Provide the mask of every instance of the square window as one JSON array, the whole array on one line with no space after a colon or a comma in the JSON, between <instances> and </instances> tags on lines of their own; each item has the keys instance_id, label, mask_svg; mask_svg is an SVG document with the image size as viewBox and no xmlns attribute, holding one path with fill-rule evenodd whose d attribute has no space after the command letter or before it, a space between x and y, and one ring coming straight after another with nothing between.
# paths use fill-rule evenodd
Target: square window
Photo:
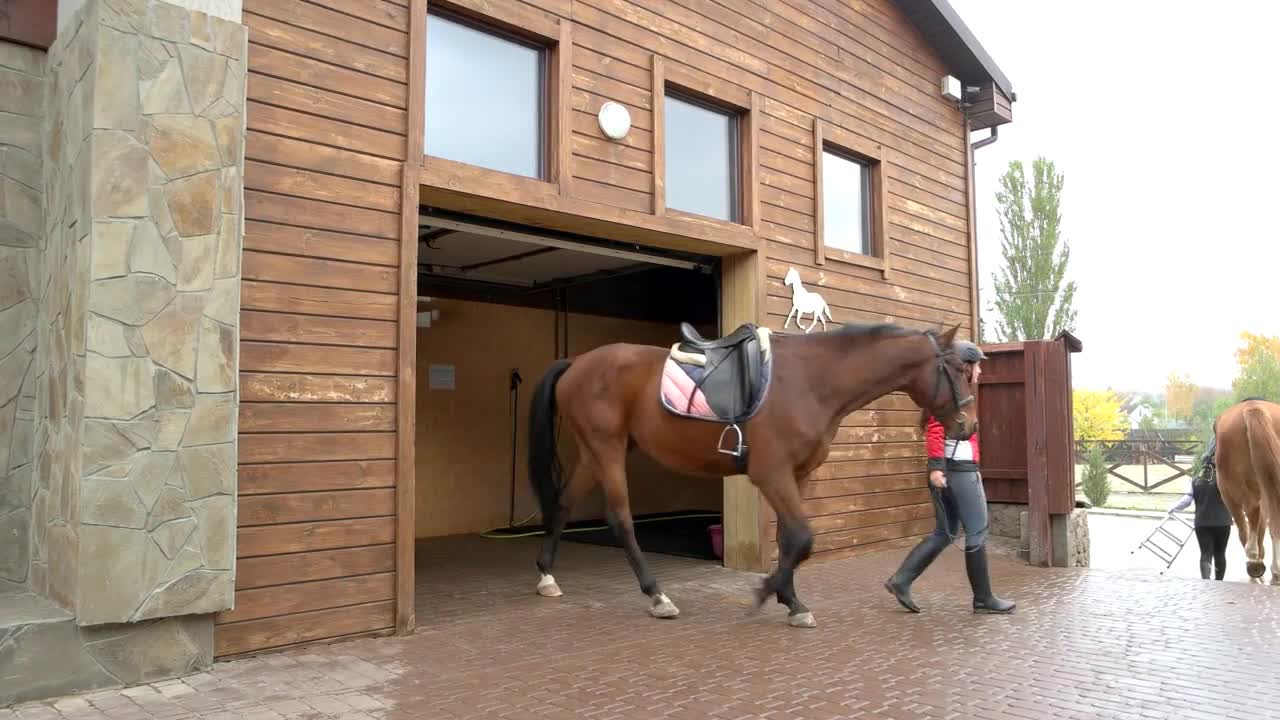
<instances>
[{"instance_id":1,"label":"square window","mask_svg":"<svg viewBox=\"0 0 1280 720\"><path fill-rule=\"evenodd\" d=\"M737 223L740 216L738 115L692 99L668 93L664 101L664 121L665 205L673 209Z\"/></svg>"},{"instance_id":2,"label":"square window","mask_svg":"<svg viewBox=\"0 0 1280 720\"><path fill-rule=\"evenodd\" d=\"M428 155L509 173L542 179L546 174L546 87L547 49L501 33L432 12L428 14L424 151Z\"/></svg>"},{"instance_id":3,"label":"square window","mask_svg":"<svg viewBox=\"0 0 1280 720\"><path fill-rule=\"evenodd\" d=\"M872 255L875 249L872 240L871 207L871 168L868 164L824 148L822 163L822 192L824 244L829 247L864 255Z\"/></svg>"}]
</instances>

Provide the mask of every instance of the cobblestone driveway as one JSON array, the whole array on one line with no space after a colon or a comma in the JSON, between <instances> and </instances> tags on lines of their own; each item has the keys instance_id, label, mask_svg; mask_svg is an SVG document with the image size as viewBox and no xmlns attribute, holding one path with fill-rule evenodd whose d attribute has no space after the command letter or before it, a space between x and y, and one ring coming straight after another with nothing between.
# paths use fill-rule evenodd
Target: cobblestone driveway
<instances>
[{"instance_id":1,"label":"cobblestone driveway","mask_svg":"<svg viewBox=\"0 0 1280 720\"><path fill-rule=\"evenodd\" d=\"M173 681L0 710L0 720L123 718L238 720L314 719L611 718L774 718L1164 718L1256 720L1280 716L1280 589L1263 585L1135 576L1112 572L1028 568L1003 559L993 563L997 589L1020 602L1017 615L973 616L958 552L950 549L917 587L925 615L905 615L879 586L904 551L810 565L803 569L798 587L821 623L815 631L788 628L780 605L755 618L745 617L743 605L756 578L702 563L653 556L660 579L684 613L677 621L652 621L618 550L565 543L557 576L567 595L555 601L533 596L532 545L523 540L432 543L420 551L419 633L411 637L362 640L214 665L212 671Z\"/></svg>"}]
</instances>

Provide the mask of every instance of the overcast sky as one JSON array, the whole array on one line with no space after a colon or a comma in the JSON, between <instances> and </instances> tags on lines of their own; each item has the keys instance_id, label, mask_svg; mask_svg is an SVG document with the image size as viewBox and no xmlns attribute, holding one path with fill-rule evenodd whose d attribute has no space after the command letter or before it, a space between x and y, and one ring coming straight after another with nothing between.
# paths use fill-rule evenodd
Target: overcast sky
<instances>
[{"instance_id":1,"label":"overcast sky","mask_svg":"<svg viewBox=\"0 0 1280 720\"><path fill-rule=\"evenodd\" d=\"M1199 384L1227 388L1235 374L1234 355L1241 330L1280 335L1280 233L1277 229L1280 104L1280 2L1232 0L1216 3L1162 0L950 0L954 7L1010 80L1017 95L1012 123L1001 128L998 142L977 152L979 268L984 309L992 298L992 272L1001 265L1001 241L994 197L999 177L1013 159L1028 165L1040 153L1054 161L1065 176L1062 208L1064 232L1071 245L1070 277L1078 281L1076 333L1086 348L1072 364L1076 387L1159 391L1170 372L1186 372Z\"/></svg>"}]
</instances>

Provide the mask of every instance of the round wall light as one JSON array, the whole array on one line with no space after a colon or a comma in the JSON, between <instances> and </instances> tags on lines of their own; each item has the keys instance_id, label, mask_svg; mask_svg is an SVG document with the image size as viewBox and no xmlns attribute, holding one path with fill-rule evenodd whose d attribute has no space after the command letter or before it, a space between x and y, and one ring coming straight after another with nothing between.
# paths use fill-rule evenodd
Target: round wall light
<instances>
[{"instance_id":1,"label":"round wall light","mask_svg":"<svg viewBox=\"0 0 1280 720\"><path fill-rule=\"evenodd\" d=\"M629 112L623 105L613 101L607 101L601 107L598 114L598 123L605 136L613 140L621 140L626 136L631 126L631 120Z\"/></svg>"}]
</instances>

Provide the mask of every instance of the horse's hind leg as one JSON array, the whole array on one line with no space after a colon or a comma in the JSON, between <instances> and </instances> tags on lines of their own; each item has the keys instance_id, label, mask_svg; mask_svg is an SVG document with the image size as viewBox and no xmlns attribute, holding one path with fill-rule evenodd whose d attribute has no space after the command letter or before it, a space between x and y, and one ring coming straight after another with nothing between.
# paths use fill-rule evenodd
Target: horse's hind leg
<instances>
[{"instance_id":1,"label":"horse's hind leg","mask_svg":"<svg viewBox=\"0 0 1280 720\"><path fill-rule=\"evenodd\" d=\"M591 487L592 473L589 458L583 457L571 474L567 485L560 499L556 515L552 520L543 539L542 547L537 563L541 575L537 588L539 594L548 597L557 597L563 594L552 574L559 542L565 526L573 508L586 494Z\"/></svg>"},{"instance_id":2,"label":"horse's hind leg","mask_svg":"<svg viewBox=\"0 0 1280 720\"><path fill-rule=\"evenodd\" d=\"M816 622L812 613L806 605L800 601L794 587L794 577L791 577L776 593L777 601L788 607L788 623L795 627L816 627ZM778 543L780 556L789 552L793 539L793 535L784 523L779 520L778 529Z\"/></svg>"},{"instance_id":3,"label":"horse's hind leg","mask_svg":"<svg viewBox=\"0 0 1280 720\"><path fill-rule=\"evenodd\" d=\"M1247 573L1253 579L1261 578L1265 573L1265 529L1262 522L1262 511L1260 503L1246 509L1246 513L1248 521L1248 537L1245 547L1247 561L1246 565Z\"/></svg>"},{"instance_id":4,"label":"horse's hind leg","mask_svg":"<svg viewBox=\"0 0 1280 720\"><path fill-rule=\"evenodd\" d=\"M1271 584L1276 585L1280 585L1280 519L1273 514L1268 520L1269 530L1272 548L1271 573Z\"/></svg>"},{"instance_id":5,"label":"horse's hind leg","mask_svg":"<svg viewBox=\"0 0 1280 720\"><path fill-rule=\"evenodd\" d=\"M649 613L655 618L668 619L677 617L680 611L661 590L658 581L649 568L635 537L633 516L630 510L625 468L626 454L626 444L622 443L616 448L592 448L600 467L600 479L606 502L608 521L616 536L622 544L628 561L643 593L651 599Z\"/></svg>"}]
</instances>

